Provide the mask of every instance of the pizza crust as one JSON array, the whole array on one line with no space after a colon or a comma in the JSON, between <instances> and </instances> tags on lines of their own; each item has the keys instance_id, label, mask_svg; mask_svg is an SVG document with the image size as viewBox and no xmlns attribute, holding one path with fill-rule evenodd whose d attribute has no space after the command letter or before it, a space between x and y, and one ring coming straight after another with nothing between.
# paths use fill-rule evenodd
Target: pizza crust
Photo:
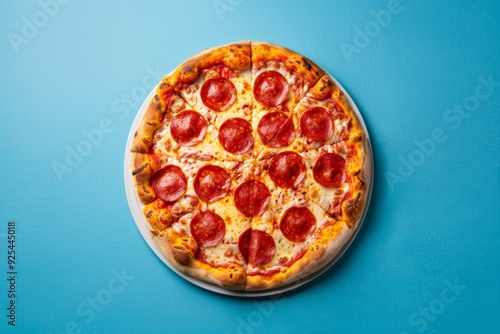
<instances>
[{"instance_id":1,"label":"pizza crust","mask_svg":"<svg viewBox=\"0 0 500 334\"><path fill-rule=\"evenodd\" d=\"M166 111L166 103L158 96L160 95L155 95L149 105L136 133L135 133L130 150L131 152L144 153L148 153L152 146L155 132L159 129L162 123L163 118Z\"/></svg>"},{"instance_id":2,"label":"pizza crust","mask_svg":"<svg viewBox=\"0 0 500 334\"><path fill-rule=\"evenodd\" d=\"M139 199L143 204L147 204L151 202L156 199L156 195L151 185L151 179L158 170L160 166L160 162L155 156L141 153L131 152L131 173L134 183L135 188Z\"/></svg>"},{"instance_id":3,"label":"pizza crust","mask_svg":"<svg viewBox=\"0 0 500 334\"><path fill-rule=\"evenodd\" d=\"M367 159L366 134L359 132L354 134L356 139L351 141L351 148L354 152L349 164L347 172L351 178L351 183L350 196L343 201L342 208L342 218L350 228L354 229L362 215L366 200L367 190L367 178L371 172L371 164ZM366 168L370 166L370 170Z\"/></svg>"},{"instance_id":4,"label":"pizza crust","mask_svg":"<svg viewBox=\"0 0 500 334\"><path fill-rule=\"evenodd\" d=\"M191 58L185 62L170 75L166 76L163 81L167 86L165 87L177 87L195 82L201 74L203 69L208 68L215 65L222 64L233 70L237 70L241 71L249 67L251 63L250 52L250 43L243 41L239 43L235 43L220 47L208 49L201 53Z\"/></svg>"},{"instance_id":5,"label":"pizza crust","mask_svg":"<svg viewBox=\"0 0 500 334\"><path fill-rule=\"evenodd\" d=\"M322 69L311 60L291 50L284 47L269 43L261 42L252 42L252 62L258 66L261 66L270 61L276 61L281 63L289 70L295 73L306 80L311 86L326 72Z\"/></svg>"}]
</instances>

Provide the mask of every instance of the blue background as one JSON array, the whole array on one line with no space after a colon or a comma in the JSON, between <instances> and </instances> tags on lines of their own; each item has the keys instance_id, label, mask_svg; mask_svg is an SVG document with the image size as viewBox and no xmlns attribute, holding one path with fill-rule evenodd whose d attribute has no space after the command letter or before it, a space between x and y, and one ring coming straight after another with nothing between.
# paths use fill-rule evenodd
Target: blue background
<instances>
[{"instance_id":1,"label":"blue background","mask_svg":"<svg viewBox=\"0 0 500 334\"><path fill-rule=\"evenodd\" d=\"M261 1L239 0L193 1L66 1L5 1L0 12L0 146L3 157L0 167L0 333L213 333L288 333L296 331L315 333L500 333L500 227L500 135L500 3L496 1L400 1L358 1L349 4L339 1ZM276 298L247 299L223 296L199 288L177 276L155 256L138 231L128 208L124 187L123 162L127 136L139 106L160 77L205 48L245 39L274 42L306 55L336 77L355 100L369 128L375 159L375 179L371 206L358 237L341 260L311 284ZM17 222L17 327L7 326L7 222ZM65 162L70 151L80 149L85 156ZM55 166L67 166L59 175ZM88 135L95 134L89 147Z\"/></svg>"}]
</instances>

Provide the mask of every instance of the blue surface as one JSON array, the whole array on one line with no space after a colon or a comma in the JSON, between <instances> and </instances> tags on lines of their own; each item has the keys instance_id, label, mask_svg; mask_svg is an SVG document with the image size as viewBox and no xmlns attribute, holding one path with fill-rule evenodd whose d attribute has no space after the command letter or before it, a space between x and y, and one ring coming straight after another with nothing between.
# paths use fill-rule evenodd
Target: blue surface
<instances>
[{"instance_id":1,"label":"blue surface","mask_svg":"<svg viewBox=\"0 0 500 334\"><path fill-rule=\"evenodd\" d=\"M349 5L339 1L284 1L276 2L241 0L189 1L136 1L125 4L117 1L72 1L54 6L55 0L5 2L0 13L0 85L0 147L4 158L0 168L0 333L292 333L500 333L500 208L500 65L500 3L496 1L358 1ZM161 76L204 48L246 39L267 41L283 45L306 55L336 77L354 98L370 130L375 158L375 179L371 206L361 232L343 259L311 284L275 299L242 299L218 295L198 288L178 277L156 257L141 236L128 209L123 182L123 159L128 132L141 102ZM7 251L8 221L16 221L16 327L8 325ZM76 157L72 150L79 150L86 155Z\"/></svg>"}]
</instances>

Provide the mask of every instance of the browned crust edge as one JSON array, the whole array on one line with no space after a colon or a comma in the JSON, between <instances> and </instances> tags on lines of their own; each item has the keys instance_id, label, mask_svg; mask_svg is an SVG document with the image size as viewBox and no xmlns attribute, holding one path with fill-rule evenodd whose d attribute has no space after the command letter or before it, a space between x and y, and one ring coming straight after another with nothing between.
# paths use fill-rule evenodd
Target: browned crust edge
<instances>
[{"instance_id":1,"label":"browned crust edge","mask_svg":"<svg viewBox=\"0 0 500 334\"><path fill-rule=\"evenodd\" d=\"M151 185L151 179L160 167L159 159L155 155L131 152L130 158L131 176L133 179L137 195L143 204L148 204L156 199L156 195Z\"/></svg>"},{"instance_id":2,"label":"browned crust edge","mask_svg":"<svg viewBox=\"0 0 500 334\"><path fill-rule=\"evenodd\" d=\"M166 103L157 95L155 95L149 104L146 111L136 132L134 135L130 149L131 152L142 153L148 153L152 147L155 133L160 127L167 108Z\"/></svg>"},{"instance_id":3,"label":"browned crust edge","mask_svg":"<svg viewBox=\"0 0 500 334\"><path fill-rule=\"evenodd\" d=\"M355 228L358 224L365 208L366 203L367 191L371 177L371 166L370 159L366 156L368 155L366 141L366 135L360 131L356 136L354 140L351 139L348 145L353 152L349 160L347 168L348 177L350 178L350 186L349 195L342 204L342 218L350 228Z\"/></svg>"},{"instance_id":4,"label":"browned crust edge","mask_svg":"<svg viewBox=\"0 0 500 334\"><path fill-rule=\"evenodd\" d=\"M250 41L241 41L230 44L208 49L192 57L186 61L170 74L163 79L162 81L172 87L178 87L178 84L190 84L197 80L201 74L203 69L208 68L214 65L222 64L232 70L243 71L251 66L251 52Z\"/></svg>"},{"instance_id":5,"label":"browned crust edge","mask_svg":"<svg viewBox=\"0 0 500 334\"><path fill-rule=\"evenodd\" d=\"M259 66L269 61L280 61L285 67L303 78L309 83L310 87L316 83L321 77L326 72L315 63L306 57L282 46L264 42L251 42L252 50L252 64Z\"/></svg>"}]
</instances>

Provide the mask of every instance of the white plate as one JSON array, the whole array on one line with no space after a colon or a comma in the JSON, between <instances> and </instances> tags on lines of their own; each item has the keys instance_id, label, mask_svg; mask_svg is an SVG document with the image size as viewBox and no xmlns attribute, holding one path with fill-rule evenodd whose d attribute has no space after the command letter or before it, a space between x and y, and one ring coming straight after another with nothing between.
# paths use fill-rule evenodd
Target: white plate
<instances>
[{"instance_id":1,"label":"white plate","mask_svg":"<svg viewBox=\"0 0 500 334\"><path fill-rule=\"evenodd\" d=\"M250 292L236 291L229 290L194 278L181 272L174 267L170 263L150 237L149 227L142 214L142 204L137 196L131 176L130 163L130 147L136 131L150 102L156 93L157 86L151 92L141 106L132 125L128 138L125 150L124 169L125 189L129 207L135 222L144 239L157 256L174 272L186 280L197 286L210 291L230 296L249 297L256 297L269 296L283 293L297 288L311 281L329 269L342 255L353 241L361 227L368 209L372 190L372 181L373 171L371 143L365 123L357 107L349 95L341 85L334 79L339 88L343 91L351 106L358 118L361 127L366 134L366 158L370 160L369 165L372 169L367 178L366 182L367 186L366 203L357 228L346 244L344 244L338 254L329 263L319 270L301 279L279 288L270 290Z\"/></svg>"}]
</instances>

